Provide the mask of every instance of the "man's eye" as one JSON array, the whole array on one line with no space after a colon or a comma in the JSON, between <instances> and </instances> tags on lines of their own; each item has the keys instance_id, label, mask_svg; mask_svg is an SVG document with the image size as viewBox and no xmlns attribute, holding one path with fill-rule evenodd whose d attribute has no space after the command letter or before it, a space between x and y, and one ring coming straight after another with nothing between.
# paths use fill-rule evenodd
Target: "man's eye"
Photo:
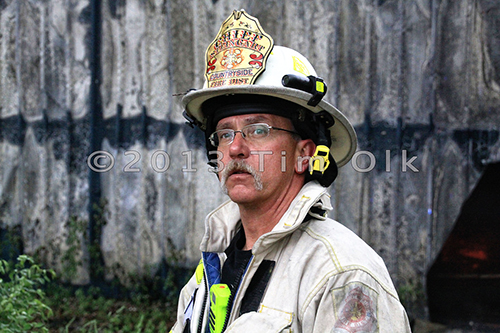
<instances>
[{"instance_id":1,"label":"man's eye","mask_svg":"<svg viewBox=\"0 0 500 333\"><path fill-rule=\"evenodd\" d=\"M254 128L250 131L250 135L255 136L265 136L267 133L267 129L261 126L259 126Z\"/></svg>"},{"instance_id":2,"label":"man's eye","mask_svg":"<svg viewBox=\"0 0 500 333\"><path fill-rule=\"evenodd\" d=\"M223 133L219 133L219 140L226 140L231 139L231 133L229 132L221 132Z\"/></svg>"}]
</instances>

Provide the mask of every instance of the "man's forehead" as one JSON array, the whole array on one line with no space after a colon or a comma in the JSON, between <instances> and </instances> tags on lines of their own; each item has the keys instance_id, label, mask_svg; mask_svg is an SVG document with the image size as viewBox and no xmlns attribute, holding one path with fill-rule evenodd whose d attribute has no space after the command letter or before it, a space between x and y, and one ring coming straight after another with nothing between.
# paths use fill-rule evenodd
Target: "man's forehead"
<instances>
[{"instance_id":1,"label":"man's forehead","mask_svg":"<svg viewBox=\"0 0 500 333\"><path fill-rule=\"evenodd\" d=\"M267 123L271 125L278 125L285 124L291 121L287 118L271 114L267 114L255 113L257 114L252 114L238 115L227 117L220 120L217 125L217 129L227 128L233 126L237 123L241 123L244 125L256 123L263 122Z\"/></svg>"}]
</instances>

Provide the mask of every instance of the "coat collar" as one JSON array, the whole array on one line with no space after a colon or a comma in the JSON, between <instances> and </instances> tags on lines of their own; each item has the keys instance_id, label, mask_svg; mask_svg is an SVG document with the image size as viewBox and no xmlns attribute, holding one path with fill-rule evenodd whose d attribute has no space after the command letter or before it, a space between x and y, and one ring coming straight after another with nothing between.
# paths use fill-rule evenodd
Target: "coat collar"
<instances>
[{"instance_id":1,"label":"coat collar","mask_svg":"<svg viewBox=\"0 0 500 333\"><path fill-rule=\"evenodd\" d=\"M299 228L304 219L312 207L317 207L327 211L332 209L330 201L330 196L325 188L320 185L316 181L312 181L305 184L292 202L290 206L271 232L261 236L254 245L252 250L254 254L263 250L278 240ZM241 225L239 209L236 203L231 201L227 201L210 213L205 220L205 233L200 246L201 252L223 252L228 246ZM325 219L326 217L315 215L311 213L316 219Z\"/></svg>"}]
</instances>

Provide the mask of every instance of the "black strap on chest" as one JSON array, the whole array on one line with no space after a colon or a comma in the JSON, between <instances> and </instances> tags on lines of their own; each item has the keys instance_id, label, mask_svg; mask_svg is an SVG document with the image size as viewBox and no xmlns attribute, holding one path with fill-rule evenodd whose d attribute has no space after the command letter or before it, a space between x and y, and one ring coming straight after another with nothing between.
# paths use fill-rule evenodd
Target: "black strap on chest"
<instances>
[{"instance_id":1,"label":"black strap on chest","mask_svg":"<svg viewBox=\"0 0 500 333\"><path fill-rule=\"evenodd\" d=\"M251 250L247 251L241 250L246 241L243 229L240 229L225 252L226 252L227 258L222 269L221 283L225 283L230 287L232 296L236 294L248 264L252 255ZM276 262L269 260L264 260L259 266L254 275L243 297L239 315L249 312L258 310Z\"/></svg>"}]
</instances>

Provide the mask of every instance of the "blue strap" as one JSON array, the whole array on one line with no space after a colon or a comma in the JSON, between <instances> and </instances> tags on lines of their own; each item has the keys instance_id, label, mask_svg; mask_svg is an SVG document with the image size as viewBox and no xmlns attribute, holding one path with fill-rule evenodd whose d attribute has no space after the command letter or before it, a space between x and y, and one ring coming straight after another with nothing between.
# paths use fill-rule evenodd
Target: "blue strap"
<instances>
[{"instance_id":1,"label":"blue strap","mask_svg":"<svg viewBox=\"0 0 500 333\"><path fill-rule=\"evenodd\" d=\"M208 291L212 285L220 283L221 275L221 266L219 257L216 253L206 252L202 253L205 272L207 277L208 285Z\"/></svg>"}]
</instances>

